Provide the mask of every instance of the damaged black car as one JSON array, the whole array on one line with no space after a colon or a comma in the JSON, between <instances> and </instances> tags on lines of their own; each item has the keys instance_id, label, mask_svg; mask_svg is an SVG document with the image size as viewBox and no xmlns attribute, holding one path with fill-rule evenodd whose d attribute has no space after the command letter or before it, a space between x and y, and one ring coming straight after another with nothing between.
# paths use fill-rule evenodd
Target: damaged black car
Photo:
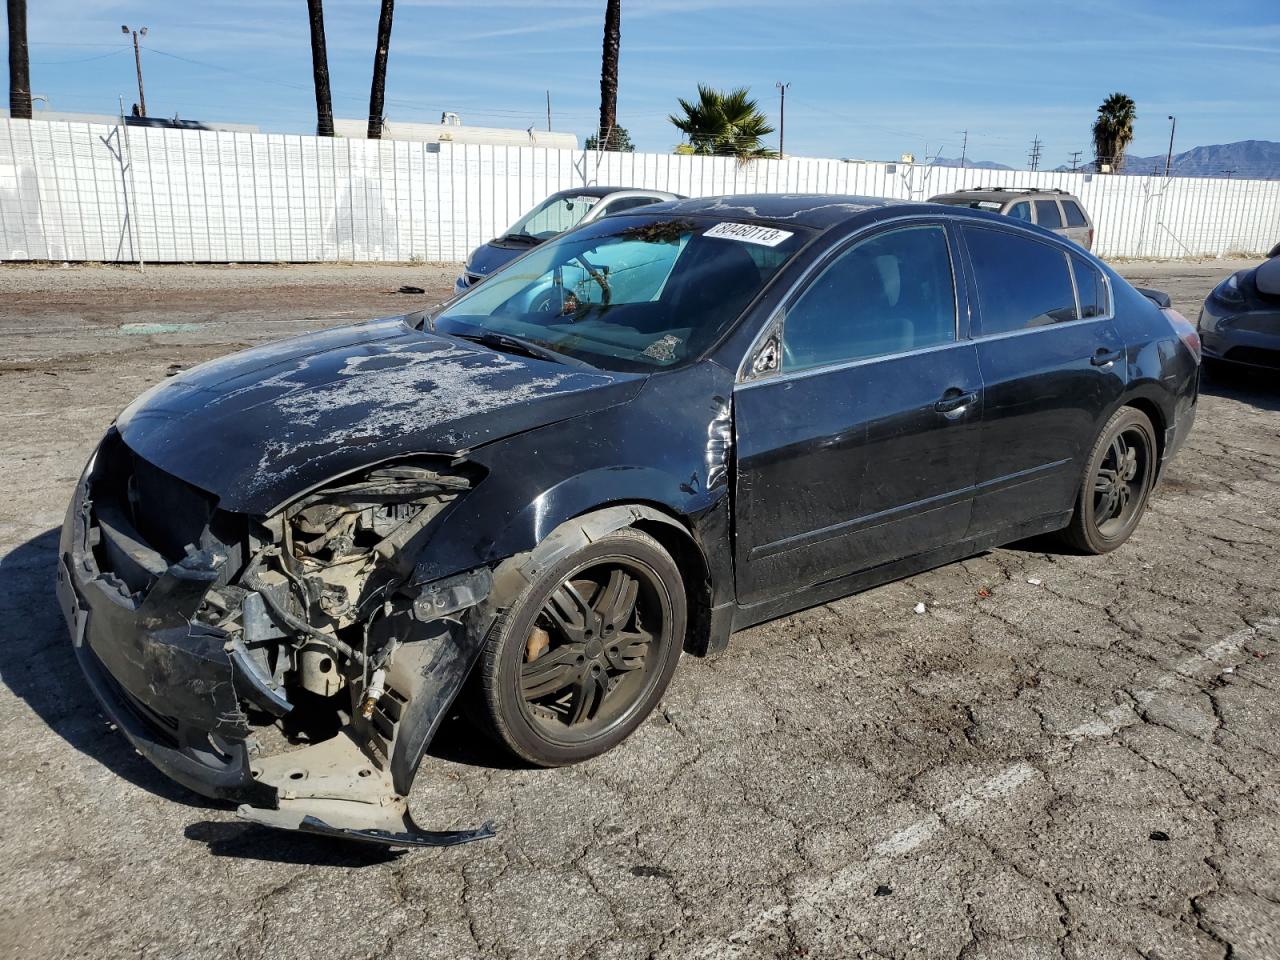
<instances>
[{"instance_id":1,"label":"damaged black car","mask_svg":"<svg viewBox=\"0 0 1280 960\"><path fill-rule=\"evenodd\" d=\"M585 225L538 247L439 310L311 334L215 360L157 385L124 411L106 433L78 483L62 534L57 589L80 664L99 702L143 755L173 779L266 825L402 845L462 843L490 832L421 830L405 801L434 733L460 696L479 729L526 763L550 767L582 761L617 745L656 707L683 654L721 651L733 630L1031 535L1056 531L1077 551L1104 553L1132 534L1162 469L1190 431L1199 375L1196 336L1094 257L1044 230L976 210L848 197L751 196L669 202Z\"/></svg>"}]
</instances>

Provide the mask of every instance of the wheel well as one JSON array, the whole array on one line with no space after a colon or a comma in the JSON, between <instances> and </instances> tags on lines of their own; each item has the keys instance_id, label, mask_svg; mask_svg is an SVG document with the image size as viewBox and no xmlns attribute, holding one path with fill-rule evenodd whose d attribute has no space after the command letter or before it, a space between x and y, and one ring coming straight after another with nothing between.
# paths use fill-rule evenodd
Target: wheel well
<instances>
[{"instance_id":1,"label":"wheel well","mask_svg":"<svg viewBox=\"0 0 1280 960\"><path fill-rule=\"evenodd\" d=\"M1138 410L1147 416L1155 429L1157 471L1159 471L1164 455L1166 425L1164 416L1158 405L1147 398L1137 397L1128 400L1125 405Z\"/></svg>"},{"instance_id":2,"label":"wheel well","mask_svg":"<svg viewBox=\"0 0 1280 960\"><path fill-rule=\"evenodd\" d=\"M711 592L709 569L701 550L683 525L674 526L670 523L640 517L631 525L655 538L674 559L680 571L688 606L688 623L684 645L684 651L701 656L706 654L710 627Z\"/></svg>"}]
</instances>

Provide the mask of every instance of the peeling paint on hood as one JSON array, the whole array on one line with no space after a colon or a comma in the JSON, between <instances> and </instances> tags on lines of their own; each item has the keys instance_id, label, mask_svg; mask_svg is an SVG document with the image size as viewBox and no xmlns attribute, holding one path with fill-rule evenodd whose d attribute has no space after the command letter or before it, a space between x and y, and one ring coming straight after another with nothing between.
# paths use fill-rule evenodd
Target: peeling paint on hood
<instances>
[{"instance_id":1,"label":"peeling paint on hood","mask_svg":"<svg viewBox=\"0 0 1280 960\"><path fill-rule=\"evenodd\" d=\"M586 370L542 360L502 354L466 342L418 331L399 318L329 330L238 353L198 366L152 388L123 412L117 422L123 439L140 457L217 496L223 509L262 515L331 477L401 455L416 453L457 454L485 443L630 399L644 378L639 375Z\"/></svg>"}]
</instances>

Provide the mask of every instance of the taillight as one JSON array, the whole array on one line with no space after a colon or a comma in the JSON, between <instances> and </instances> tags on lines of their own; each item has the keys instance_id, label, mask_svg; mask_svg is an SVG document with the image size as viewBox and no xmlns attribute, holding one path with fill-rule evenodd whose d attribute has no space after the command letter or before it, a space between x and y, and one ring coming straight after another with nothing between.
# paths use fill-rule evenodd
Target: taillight
<instances>
[{"instance_id":1,"label":"taillight","mask_svg":"<svg viewBox=\"0 0 1280 960\"><path fill-rule=\"evenodd\" d=\"M1093 245L1094 239L1094 228L1090 227L1088 231L1087 238L1087 242L1086 249L1091 250Z\"/></svg>"},{"instance_id":2,"label":"taillight","mask_svg":"<svg viewBox=\"0 0 1280 960\"><path fill-rule=\"evenodd\" d=\"M1202 355L1200 336L1194 325L1175 309L1169 307L1162 309L1162 313L1167 317L1175 331L1199 363Z\"/></svg>"}]
</instances>

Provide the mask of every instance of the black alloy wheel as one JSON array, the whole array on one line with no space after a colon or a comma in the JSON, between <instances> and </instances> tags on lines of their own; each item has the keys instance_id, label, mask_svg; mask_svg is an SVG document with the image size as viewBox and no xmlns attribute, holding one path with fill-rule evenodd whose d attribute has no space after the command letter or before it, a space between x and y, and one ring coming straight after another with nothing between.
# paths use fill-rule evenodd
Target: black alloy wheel
<instances>
[{"instance_id":1,"label":"black alloy wheel","mask_svg":"<svg viewBox=\"0 0 1280 960\"><path fill-rule=\"evenodd\" d=\"M1101 433L1091 453L1070 525L1063 532L1064 539L1072 546L1086 553L1101 554L1115 549L1129 538L1146 508L1155 477L1157 454L1154 428L1146 415L1134 408L1122 407L1111 419Z\"/></svg>"},{"instance_id":2,"label":"black alloy wheel","mask_svg":"<svg viewBox=\"0 0 1280 960\"><path fill-rule=\"evenodd\" d=\"M575 762L600 754L625 738L652 710L669 684L683 644L686 614L684 591L677 567L661 545L641 531L626 528L594 542L537 577L496 625L483 655L480 674L489 727L513 753L536 765L552 766Z\"/></svg>"}]
</instances>

